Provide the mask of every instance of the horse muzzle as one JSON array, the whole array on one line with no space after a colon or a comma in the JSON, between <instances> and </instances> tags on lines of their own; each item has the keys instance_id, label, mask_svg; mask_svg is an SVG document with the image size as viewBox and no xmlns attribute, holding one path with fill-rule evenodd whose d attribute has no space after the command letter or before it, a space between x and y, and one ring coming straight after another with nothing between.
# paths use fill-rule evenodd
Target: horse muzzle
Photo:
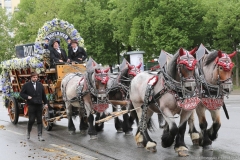
<instances>
[{"instance_id":1,"label":"horse muzzle","mask_svg":"<svg viewBox=\"0 0 240 160\"><path fill-rule=\"evenodd\" d=\"M189 79L185 81L183 85L184 87L185 88L190 91L195 91L196 85L195 79Z\"/></svg>"},{"instance_id":2,"label":"horse muzzle","mask_svg":"<svg viewBox=\"0 0 240 160\"><path fill-rule=\"evenodd\" d=\"M232 81L228 81L226 82L225 82L221 84L222 88L224 91L224 92L231 93L229 92L233 91L233 85Z\"/></svg>"}]
</instances>

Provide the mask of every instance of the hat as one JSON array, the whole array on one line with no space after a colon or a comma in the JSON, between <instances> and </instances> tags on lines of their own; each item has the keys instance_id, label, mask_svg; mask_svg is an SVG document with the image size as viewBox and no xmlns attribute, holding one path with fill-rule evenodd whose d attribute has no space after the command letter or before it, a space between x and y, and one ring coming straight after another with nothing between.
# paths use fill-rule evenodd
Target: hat
<instances>
[{"instance_id":1,"label":"hat","mask_svg":"<svg viewBox=\"0 0 240 160\"><path fill-rule=\"evenodd\" d=\"M60 45L60 41L58 39L54 39L52 42L51 47L53 47L54 43L57 42L58 44L59 45Z\"/></svg>"},{"instance_id":2,"label":"hat","mask_svg":"<svg viewBox=\"0 0 240 160\"><path fill-rule=\"evenodd\" d=\"M39 76L38 75L36 72L31 72L31 77L35 76Z\"/></svg>"},{"instance_id":3,"label":"hat","mask_svg":"<svg viewBox=\"0 0 240 160\"><path fill-rule=\"evenodd\" d=\"M76 43L78 46L78 41L76 40L71 40L71 44L74 43Z\"/></svg>"}]
</instances>

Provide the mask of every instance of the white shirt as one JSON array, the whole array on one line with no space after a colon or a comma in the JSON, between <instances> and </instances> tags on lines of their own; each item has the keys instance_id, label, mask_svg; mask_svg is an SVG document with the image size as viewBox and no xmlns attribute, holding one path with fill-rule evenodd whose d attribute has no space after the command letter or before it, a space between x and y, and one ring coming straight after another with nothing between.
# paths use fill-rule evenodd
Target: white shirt
<instances>
[{"instance_id":1,"label":"white shirt","mask_svg":"<svg viewBox=\"0 0 240 160\"><path fill-rule=\"evenodd\" d=\"M59 47L58 49L56 49L58 53L61 53L61 51Z\"/></svg>"},{"instance_id":2,"label":"white shirt","mask_svg":"<svg viewBox=\"0 0 240 160\"><path fill-rule=\"evenodd\" d=\"M73 52L76 52L78 49L78 47L74 48L73 47Z\"/></svg>"}]
</instances>

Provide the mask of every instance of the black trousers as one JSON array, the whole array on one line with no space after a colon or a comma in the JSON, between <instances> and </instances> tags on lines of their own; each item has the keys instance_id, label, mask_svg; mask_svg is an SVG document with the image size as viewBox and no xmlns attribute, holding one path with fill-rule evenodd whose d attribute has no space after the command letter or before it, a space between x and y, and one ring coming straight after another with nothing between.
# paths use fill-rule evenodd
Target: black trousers
<instances>
[{"instance_id":1,"label":"black trousers","mask_svg":"<svg viewBox=\"0 0 240 160\"><path fill-rule=\"evenodd\" d=\"M38 104L32 105L31 103L28 107L28 114L29 118L28 125L28 132L31 132L33 124L34 124L36 117L37 119L37 124L42 124L42 112L43 106L42 104Z\"/></svg>"}]
</instances>

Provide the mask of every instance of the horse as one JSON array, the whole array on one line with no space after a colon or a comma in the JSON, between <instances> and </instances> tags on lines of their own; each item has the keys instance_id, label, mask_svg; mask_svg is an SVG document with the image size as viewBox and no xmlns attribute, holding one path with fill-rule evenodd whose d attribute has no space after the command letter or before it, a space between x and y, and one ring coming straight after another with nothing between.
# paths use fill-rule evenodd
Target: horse
<instances>
[{"instance_id":1,"label":"horse","mask_svg":"<svg viewBox=\"0 0 240 160\"><path fill-rule=\"evenodd\" d=\"M194 114L191 115L188 121L189 127L189 132L193 143L201 146L205 149L212 150L212 143L218 136L218 131L221 126L220 109L222 105L227 117L228 116L224 102L224 96L228 96L232 89L232 71L234 64L231 59L236 55L236 51L230 54L227 54L221 51L216 51L209 52L202 44L196 54L198 61L198 68L196 72L198 73L196 77L198 79L199 85L200 94L201 102L197 108L196 107L196 111L199 121L199 125L201 130L200 135L196 129L194 123ZM211 128L207 129L208 124L206 120L205 112L206 110L210 111L213 122Z\"/></svg>"},{"instance_id":2,"label":"horse","mask_svg":"<svg viewBox=\"0 0 240 160\"><path fill-rule=\"evenodd\" d=\"M88 133L91 139L97 139L97 131L101 130L104 124L95 125L93 124L94 120L93 114L95 113L100 115L103 119L105 115L105 111L108 107L108 104L106 103L107 95L107 83L109 79L109 68L105 69L98 65L91 57L86 65L87 69L86 74L78 73L72 73L68 74L62 79L61 86L61 90L63 94L63 99L65 103L67 113L68 123L68 130L70 134L74 134L76 129L74 125L72 120L73 116L79 115L80 119L80 124L79 128L81 133L85 134L88 128Z\"/></svg>"},{"instance_id":3,"label":"horse","mask_svg":"<svg viewBox=\"0 0 240 160\"><path fill-rule=\"evenodd\" d=\"M118 74L113 76L110 76L110 80L108 82L109 96L109 100L113 102L116 100L117 101L129 101L129 87L132 79L139 73L140 73L140 68L142 64L141 63L138 65L136 66L128 64L130 63L125 59L123 59L123 60L120 66L119 65L119 70L120 70ZM132 120L130 124L129 116L128 114L124 114L123 117L123 121L121 120L117 117L114 119L115 125L117 132L125 132L125 135L132 135L132 129L131 127L133 122ZM126 110L128 105L132 104L130 103L126 104L120 104L121 106L121 110ZM113 105L115 104L112 104L113 112L117 111L117 106ZM116 105L119 103L120 102L116 102Z\"/></svg>"},{"instance_id":4,"label":"horse","mask_svg":"<svg viewBox=\"0 0 240 160\"><path fill-rule=\"evenodd\" d=\"M175 145L175 149L179 154L181 156L187 152L187 148L184 141L184 135L186 128L187 121L193 110L197 105L200 101L196 95L196 89L195 91L196 84L194 76L195 72L196 62L195 58L193 56L196 50L196 48L191 51L184 50L183 48L180 48L177 53L176 52L168 64L166 52L162 51L159 58L159 62L161 70L157 75L153 75L147 72L143 72L134 77L131 83L130 90L130 99L133 105L136 110L136 119L138 127L135 137L136 142L138 147L144 147L148 150L154 152L156 151L156 142L151 139L148 133L147 128L151 127L151 117L154 112L162 114L167 123L164 128L163 134L161 138L162 140L162 148L170 147L173 143L176 135ZM180 123L178 127L174 119L174 114L180 114Z\"/></svg>"}]
</instances>

